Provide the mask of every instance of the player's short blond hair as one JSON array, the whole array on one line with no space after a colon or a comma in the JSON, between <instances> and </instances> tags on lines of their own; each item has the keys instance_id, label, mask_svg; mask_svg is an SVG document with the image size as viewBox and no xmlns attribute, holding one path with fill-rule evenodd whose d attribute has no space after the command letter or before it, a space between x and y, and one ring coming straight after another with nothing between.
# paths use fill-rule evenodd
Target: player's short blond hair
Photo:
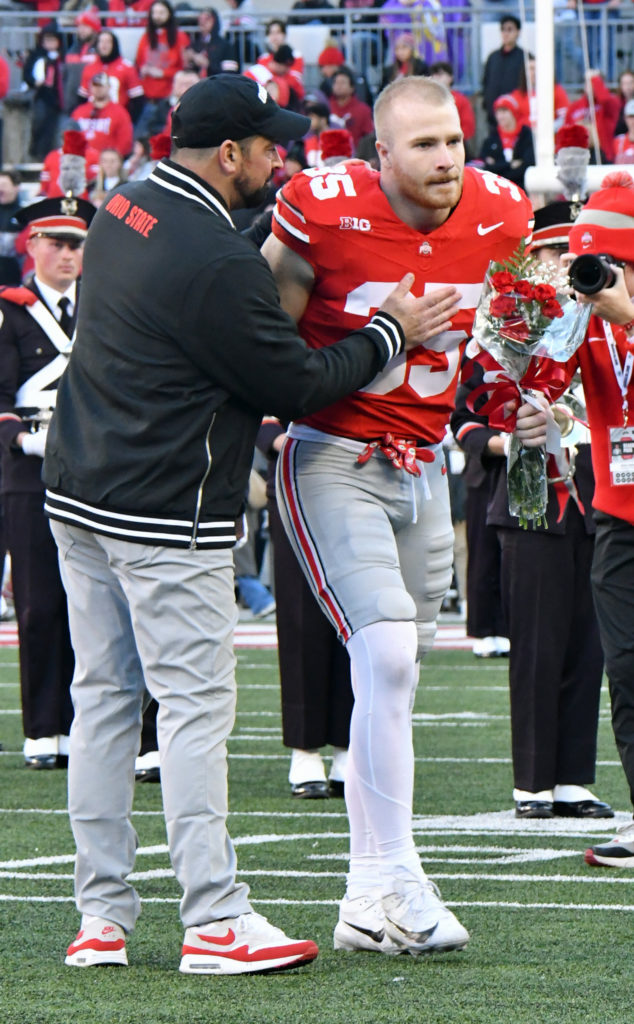
<instances>
[{"instance_id":1,"label":"player's short blond hair","mask_svg":"<svg viewBox=\"0 0 634 1024\"><path fill-rule=\"evenodd\" d=\"M374 118L376 135L378 139L384 139L388 133L389 115L391 108L405 97L412 97L434 106L440 106L448 104L455 106L455 102L450 90L442 83L434 79L423 76L404 76L387 85L380 93L374 105Z\"/></svg>"}]
</instances>

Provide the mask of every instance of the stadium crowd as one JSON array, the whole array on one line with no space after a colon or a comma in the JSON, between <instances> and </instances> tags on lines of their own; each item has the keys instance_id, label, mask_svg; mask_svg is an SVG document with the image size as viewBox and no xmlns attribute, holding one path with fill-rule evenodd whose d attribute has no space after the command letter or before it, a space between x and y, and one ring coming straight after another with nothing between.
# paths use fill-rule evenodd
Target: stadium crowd
<instances>
[{"instance_id":1,"label":"stadium crowd","mask_svg":"<svg viewBox=\"0 0 634 1024\"><path fill-rule=\"evenodd\" d=\"M277 610L284 740L291 753L288 781L295 799L345 796L351 827L350 871L335 936L336 948L415 953L462 949L470 938L422 869L411 836L413 769L410 714L420 668L450 584L479 658L509 656L514 813L520 818L610 818L614 811L593 793L600 685L605 662L611 692L615 738L634 801L634 706L629 635L633 597L628 420L634 345L634 179L612 172L591 195L583 173L550 202L523 192L527 168L535 165L536 56L521 47L522 21L497 0L443 4L341 0L338 8L355 10L352 44L333 5L297 0L285 20L258 21L246 0L229 0L230 12L174 10L169 0L112 0L79 10L32 0L40 24L35 45L19 55L21 79L30 104L29 158L39 167L39 183L27 196L19 168L7 159L0 170L0 430L3 517L0 553L10 553L20 649L25 764L33 770L66 766L71 755L71 815L82 859L76 878L83 927L68 953L67 964L126 963L125 940L139 912L130 888L106 899L107 857L91 862L113 837L86 824L92 799L81 744L96 721L98 672L85 641L85 602L105 600L82 581L98 547L125 598L140 621L149 615L146 593L134 592L135 561L102 541L80 543L109 531L122 541L142 490L106 463L128 504L99 501L77 465L102 449L77 454L80 410L93 403L109 417L116 400L86 386L93 369L79 342L64 376L74 335L91 337L88 316L133 337L134 301L125 315L97 291L111 271L90 243L101 229L106 244L121 244L115 219L132 227L137 260L160 217L171 217L169 191L192 197L239 228L242 258L261 247L278 287L262 286L264 341L271 304L288 340L299 334L315 353L363 330L397 358L383 382L384 353L346 371L353 397L324 381L321 398L275 399L271 389L220 357L212 369L237 407L257 393L258 447L268 461L268 496L251 497L251 532L234 534L237 596L258 618ZM133 618L114 672L139 648L126 726L134 731L137 780L161 781L173 815L170 840L187 898L182 971L269 969L313 960L315 944L291 940L253 913L239 885L229 836L209 842L225 888L215 904L194 880L200 866L184 847L184 785L174 731L194 727L144 646L147 639ZM585 343L538 399L506 408L507 427L472 399L485 389L484 365L468 341L488 260L509 260L535 219L531 252L567 273L572 253L608 256L611 283L576 298L595 305ZM557 153L582 152L582 165L634 165L634 68L600 60L596 15L615 48L620 3L557 3L558 70L576 61L581 88L573 92L553 82L553 137ZM550 403L585 385L586 434L550 467L544 529L522 530L506 506L508 436L513 431L527 449L545 443ZM264 950L261 967L203 963L202 931L226 920L234 926ZM461 24L471 8L499 26L499 46L489 53L471 92L461 91L467 60ZM402 295L369 293L376 279L403 283L414 238L417 274L443 285L417 298L428 327L413 329ZM314 21L314 11L330 33L310 82L304 57L289 42L288 27ZM628 824L611 842L586 851L588 864L634 867L634 826ZM465 453L466 507L449 504L444 453ZM112 774L107 791L94 780L104 818L124 817L130 786ZM220 136L202 109L204 89L214 110L221 92L236 133ZM454 563L452 520L467 522L467 580ZM218 574L218 600L233 586L221 541L208 570ZM278 144L260 155L258 189L245 142L255 136ZM115 286L122 293L141 269L125 248ZM170 576L188 616L192 590L170 555ZM117 32L132 25L140 31L134 61L124 58ZM257 530L269 523L274 553L270 578L260 580L265 542ZM121 878L131 869L133 839L122 823ZM126 755L114 721L99 750ZM11 75L7 60L0 57L0 92L8 95ZM71 731L72 679L82 722ZM152 701L140 728L144 673ZM167 551L183 540L169 516ZM258 131L258 105L276 112ZM330 744L335 757L328 776L321 753ZM359 466L364 466L364 494L357 508ZM123 609L119 592L112 598L113 622ZM380 219L384 235L375 243L371 229ZM60 380L61 407L49 425ZM220 510L201 529L218 530ZM525 613L536 587L540 596L531 615ZM222 633L223 673L231 659ZM150 214L154 186L164 194ZM88 236L87 278L80 273ZM192 142L198 123L207 142ZM412 140L416 119L427 127ZM99 641L108 649L108 620Z\"/></svg>"}]
</instances>

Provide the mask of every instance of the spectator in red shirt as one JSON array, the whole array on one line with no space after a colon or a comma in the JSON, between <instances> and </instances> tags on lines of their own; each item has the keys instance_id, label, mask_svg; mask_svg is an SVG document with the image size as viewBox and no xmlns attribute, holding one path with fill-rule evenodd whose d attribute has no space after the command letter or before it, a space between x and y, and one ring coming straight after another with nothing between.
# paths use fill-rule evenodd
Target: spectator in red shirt
<instances>
[{"instance_id":1,"label":"spectator in red shirt","mask_svg":"<svg viewBox=\"0 0 634 1024\"><path fill-rule=\"evenodd\" d=\"M146 100L146 104L140 120L137 125L138 136L151 135L163 128L169 109L169 99L172 89L172 84L175 73L184 67L183 52L189 45L189 38L185 33L179 30L172 6L167 0L154 0L149 11L146 30L140 39L135 62L140 75Z\"/></svg>"},{"instance_id":2,"label":"spectator in red shirt","mask_svg":"<svg viewBox=\"0 0 634 1024\"><path fill-rule=\"evenodd\" d=\"M510 93L518 100L520 108L520 120L535 131L537 123L536 92L536 60L530 53L525 65L520 71L518 87ZM565 122L570 105L570 101L565 90L559 83L555 82L553 90L554 100L554 118L553 127L555 134ZM528 69L528 86L527 81L526 68Z\"/></svg>"},{"instance_id":3,"label":"spectator in red shirt","mask_svg":"<svg viewBox=\"0 0 634 1024\"><path fill-rule=\"evenodd\" d=\"M293 51L287 44L283 44L271 57L270 61L263 63L258 62L247 69L243 74L263 84L270 91L271 82L275 83L277 90L272 94L280 106L299 112L302 112L302 103L305 92L302 77L293 68L294 60Z\"/></svg>"},{"instance_id":4,"label":"spectator in red shirt","mask_svg":"<svg viewBox=\"0 0 634 1024\"><path fill-rule=\"evenodd\" d=\"M369 106L357 98L355 94L355 76L351 69L346 66L342 66L337 70L332 79L332 95L330 99L331 123L333 127L345 128L350 132L354 140L355 148L362 137L373 132L374 126L372 112Z\"/></svg>"},{"instance_id":5,"label":"spectator in red shirt","mask_svg":"<svg viewBox=\"0 0 634 1024\"><path fill-rule=\"evenodd\" d=\"M274 54L278 51L281 46L288 45L286 30L286 23L280 19L273 19L265 25L267 52L259 56L257 63L269 67L274 58ZM296 72L299 76L303 76L304 70L304 60L300 52L294 49L292 49L293 63L290 67L290 70Z\"/></svg>"},{"instance_id":6,"label":"spectator in red shirt","mask_svg":"<svg viewBox=\"0 0 634 1024\"><path fill-rule=\"evenodd\" d=\"M68 114L77 104L82 75L85 67L94 63L97 58L95 47L98 34L101 29L101 21L94 11L88 10L80 13L75 20L76 32L76 37L74 42L66 52L63 71L64 91L64 110Z\"/></svg>"},{"instance_id":7,"label":"spectator in red shirt","mask_svg":"<svg viewBox=\"0 0 634 1024\"><path fill-rule=\"evenodd\" d=\"M133 126L130 116L123 105L110 99L110 86L107 72L101 71L93 75L91 86L91 97L89 101L79 106L73 111L72 116L90 144L100 152L107 148L114 148L124 158L131 152L133 139Z\"/></svg>"},{"instance_id":8,"label":"spectator in red shirt","mask_svg":"<svg viewBox=\"0 0 634 1024\"><path fill-rule=\"evenodd\" d=\"M105 29L99 33L96 43L96 59L94 63L85 67L79 91L79 98L87 99L90 93L92 75L102 70L108 74L110 85L110 95L113 101L120 103L127 109L132 120L136 125L145 104L144 91L137 72L132 63L121 56L118 39L112 31Z\"/></svg>"},{"instance_id":9,"label":"spectator in red shirt","mask_svg":"<svg viewBox=\"0 0 634 1024\"><path fill-rule=\"evenodd\" d=\"M595 69L589 69L586 73L585 94L570 105L566 118L566 124L577 124L582 123L589 131L594 139L594 127L592 119L592 113L589 96L592 95L596 125L596 140L606 162L612 162L614 157L614 135L620 112L620 101L607 87L600 73Z\"/></svg>"}]
</instances>

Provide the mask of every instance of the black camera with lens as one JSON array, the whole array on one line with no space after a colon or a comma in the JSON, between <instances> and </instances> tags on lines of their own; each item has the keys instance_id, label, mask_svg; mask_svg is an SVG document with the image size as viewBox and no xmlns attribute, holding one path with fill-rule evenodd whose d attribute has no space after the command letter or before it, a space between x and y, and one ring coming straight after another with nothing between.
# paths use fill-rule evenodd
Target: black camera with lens
<instances>
[{"instance_id":1,"label":"black camera with lens","mask_svg":"<svg viewBox=\"0 0 634 1024\"><path fill-rule=\"evenodd\" d=\"M576 257L569 267L569 283L575 291L585 295L592 295L613 286L616 280L616 275L613 268L619 265L611 256L604 254L585 254Z\"/></svg>"}]
</instances>

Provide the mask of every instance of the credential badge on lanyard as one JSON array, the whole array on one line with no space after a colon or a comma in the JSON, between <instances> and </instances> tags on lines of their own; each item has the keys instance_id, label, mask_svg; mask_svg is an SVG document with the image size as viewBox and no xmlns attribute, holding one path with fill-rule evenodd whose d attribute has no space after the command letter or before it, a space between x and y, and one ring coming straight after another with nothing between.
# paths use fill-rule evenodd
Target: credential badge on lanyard
<instances>
[{"instance_id":1,"label":"credential badge on lanyard","mask_svg":"<svg viewBox=\"0 0 634 1024\"><path fill-rule=\"evenodd\" d=\"M611 324L604 321L604 327L614 375L621 393L623 423L622 427L608 427L608 438L610 457L610 478L612 486L634 485L634 428L629 425L629 411L628 390L634 366L634 353L629 349L623 364L621 363Z\"/></svg>"}]
</instances>

